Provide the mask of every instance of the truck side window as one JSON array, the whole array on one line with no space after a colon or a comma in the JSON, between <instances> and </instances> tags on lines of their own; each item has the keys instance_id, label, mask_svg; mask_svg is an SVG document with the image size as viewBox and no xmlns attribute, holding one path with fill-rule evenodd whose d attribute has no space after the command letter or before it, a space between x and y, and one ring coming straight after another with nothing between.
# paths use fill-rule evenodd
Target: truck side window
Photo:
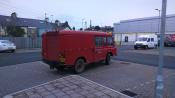
<instances>
[{"instance_id":1,"label":"truck side window","mask_svg":"<svg viewBox=\"0 0 175 98\"><path fill-rule=\"evenodd\" d=\"M103 45L103 37L95 37L95 44L98 48L99 47Z\"/></svg>"},{"instance_id":2,"label":"truck side window","mask_svg":"<svg viewBox=\"0 0 175 98\"><path fill-rule=\"evenodd\" d=\"M107 44L107 38L105 37L103 37L104 46L108 45Z\"/></svg>"},{"instance_id":3,"label":"truck side window","mask_svg":"<svg viewBox=\"0 0 175 98\"><path fill-rule=\"evenodd\" d=\"M150 38L148 38L147 42L150 42Z\"/></svg>"},{"instance_id":4,"label":"truck side window","mask_svg":"<svg viewBox=\"0 0 175 98\"><path fill-rule=\"evenodd\" d=\"M112 37L107 37L107 44L109 45L113 45L113 41Z\"/></svg>"},{"instance_id":5,"label":"truck side window","mask_svg":"<svg viewBox=\"0 0 175 98\"><path fill-rule=\"evenodd\" d=\"M151 38L151 42L154 42L154 38Z\"/></svg>"}]
</instances>

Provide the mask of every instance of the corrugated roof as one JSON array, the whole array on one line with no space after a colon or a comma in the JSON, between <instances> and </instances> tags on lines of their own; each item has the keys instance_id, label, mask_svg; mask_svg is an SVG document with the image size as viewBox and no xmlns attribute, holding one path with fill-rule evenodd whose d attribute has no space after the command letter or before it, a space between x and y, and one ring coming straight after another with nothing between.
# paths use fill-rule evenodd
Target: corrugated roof
<instances>
[{"instance_id":1,"label":"corrugated roof","mask_svg":"<svg viewBox=\"0 0 175 98\"><path fill-rule=\"evenodd\" d=\"M120 23L130 22L139 21L148 20L159 19L159 16L152 16L154 17L149 17L139 18L126 20L121 20ZM175 17L175 14L171 14L173 15L167 15L166 18L168 18Z\"/></svg>"}]
</instances>

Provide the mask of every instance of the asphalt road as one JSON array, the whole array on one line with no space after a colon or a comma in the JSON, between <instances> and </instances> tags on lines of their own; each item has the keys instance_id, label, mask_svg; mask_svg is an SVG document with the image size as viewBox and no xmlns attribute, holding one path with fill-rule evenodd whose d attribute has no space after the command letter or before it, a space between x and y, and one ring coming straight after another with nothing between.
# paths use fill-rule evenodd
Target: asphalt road
<instances>
[{"instance_id":1,"label":"asphalt road","mask_svg":"<svg viewBox=\"0 0 175 98\"><path fill-rule=\"evenodd\" d=\"M121 46L123 47L119 47L118 50L118 56L117 56L112 59L118 60L132 62L142 64L153 66L158 66L159 64L159 57L158 55L148 54L135 53L129 52L124 52L127 50L133 50L133 46ZM175 57L171 56L164 56L164 68L166 68L175 69ZM166 49L170 49L168 50L173 49L170 51L174 51L174 48L166 47L164 48Z\"/></svg>"},{"instance_id":2,"label":"asphalt road","mask_svg":"<svg viewBox=\"0 0 175 98\"><path fill-rule=\"evenodd\" d=\"M39 52L29 52L31 53L27 52L29 53L0 53L0 67L12 65L24 63L30 62L37 61L41 60L41 53Z\"/></svg>"},{"instance_id":3,"label":"asphalt road","mask_svg":"<svg viewBox=\"0 0 175 98\"><path fill-rule=\"evenodd\" d=\"M117 56L112 59L118 60L132 62L142 64L154 66L158 66L159 62L158 64L159 59L157 58L160 58L156 55L147 54L133 53L120 52L118 55L119 56ZM164 56L164 67L166 68L170 68L175 69L175 57L169 56Z\"/></svg>"},{"instance_id":4,"label":"asphalt road","mask_svg":"<svg viewBox=\"0 0 175 98\"><path fill-rule=\"evenodd\" d=\"M131 46L125 46L118 48L118 56L112 58L115 60L119 60L131 62L143 64L154 66L158 66L158 55L146 54L134 53L128 52L124 52L124 51L129 49L131 50L134 48ZM0 67L12 65L24 63L36 61L40 61L41 59L41 53L39 52L32 52L28 53L0 53ZM164 66L166 68L171 68L175 69L175 57L171 56L164 56L165 61Z\"/></svg>"}]
</instances>

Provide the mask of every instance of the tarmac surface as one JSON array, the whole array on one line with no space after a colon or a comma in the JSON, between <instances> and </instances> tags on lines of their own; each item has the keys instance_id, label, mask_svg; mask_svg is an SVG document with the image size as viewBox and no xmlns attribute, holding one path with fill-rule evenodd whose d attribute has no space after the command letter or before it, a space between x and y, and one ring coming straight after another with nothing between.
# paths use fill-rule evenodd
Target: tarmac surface
<instances>
[{"instance_id":1,"label":"tarmac surface","mask_svg":"<svg viewBox=\"0 0 175 98\"><path fill-rule=\"evenodd\" d=\"M85 78L96 83L111 89L118 92L129 91L135 94L136 94L137 98L154 98L155 86L155 79L157 72L157 68L155 67L146 65L120 61L112 61L110 65L108 66L101 64L90 65L88 66L86 71L78 76L85 77L81 79ZM66 70L58 71L54 70L50 70L47 64L42 63L40 60L36 62L27 63L14 65L12 66L0 67L0 78L1 76L0 85L0 97L19 91L26 89L46 83L50 81L55 81L70 75L73 75L72 71ZM173 69L169 69L163 68L164 74L163 72L164 80L164 98L171 98L175 97L175 85L175 70Z\"/></svg>"},{"instance_id":2,"label":"tarmac surface","mask_svg":"<svg viewBox=\"0 0 175 98\"><path fill-rule=\"evenodd\" d=\"M136 50L127 50L124 52L138 53L145 54L158 55L159 55L159 49L140 49ZM166 56L175 57L175 47L165 47L164 52L164 56Z\"/></svg>"}]
</instances>

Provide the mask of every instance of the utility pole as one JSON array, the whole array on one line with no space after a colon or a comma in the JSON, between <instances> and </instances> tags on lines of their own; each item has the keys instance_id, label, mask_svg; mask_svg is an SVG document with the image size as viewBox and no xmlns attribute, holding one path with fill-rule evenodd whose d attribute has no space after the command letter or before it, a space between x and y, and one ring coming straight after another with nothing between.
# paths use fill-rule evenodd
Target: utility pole
<instances>
[{"instance_id":1,"label":"utility pole","mask_svg":"<svg viewBox=\"0 0 175 98\"><path fill-rule=\"evenodd\" d=\"M156 81L155 90L156 90L155 93L155 98L163 98L163 90L164 86L163 81L163 70L164 58L163 54L164 56L164 37L165 31L166 17L166 12L167 0L162 0L162 8L161 12L162 10L161 17L161 22L160 37L160 41L159 56L159 65L157 71Z\"/></svg>"},{"instance_id":2,"label":"utility pole","mask_svg":"<svg viewBox=\"0 0 175 98\"><path fill-rule=\"evenodd\" d=\"M85 21L85 29L87 29L87 21Z\"/></svg>"},{"instance_id":3,"label":"utility pole","mask_svg":"<svg viewBox=\"0 0 175 98\"><path fill-rule=\"evenodd\" d=\"M92 26L92 23L90 19L90 27L89 28L93 27Z\"/></svg>"},{"instance_id":4,"label":"utility pole","mask_svg":"<svg viewBox=\"0 0 175 98\"><path fill-rule=\"evenodd\" d=\"M46 20L46 16L47 14L45 12L45 19L44 17L45 25L45 32L47 31L46 27L47 29L46 23L47 25Z\"/></svg>"},{"instance_id":5,"label":"utility pole","mask_svg":"<svg viewBox=\"0 0 175 98\"><path fill-rule=\"evenodd\" d=\"M51 23L53 23L53 15L51 15Z\"/></svg>"},{"instance_id":6,"label":"utility pole","mask_svg":"<svg viewBox=\"0 0 175 98\"><path fill-rule=\"evenodd\" d=\"M85 19L83 17L82 22L82 31L84 27L83 28L84 24L83 26L84 22Z\"/></svg>"},{"instance_id":7,"label":"utility pole","mask_svg":"<svg viewBox=\"0 0 175 98\"><path fill-rule=\"evenodd\" d=\"M160 22L161 18L160 13L161 15L161 10L157 9L154 10L158 11L159 14L158 19L158 30L157 35L160 34Z\"/></svg>"}]
</instances>

